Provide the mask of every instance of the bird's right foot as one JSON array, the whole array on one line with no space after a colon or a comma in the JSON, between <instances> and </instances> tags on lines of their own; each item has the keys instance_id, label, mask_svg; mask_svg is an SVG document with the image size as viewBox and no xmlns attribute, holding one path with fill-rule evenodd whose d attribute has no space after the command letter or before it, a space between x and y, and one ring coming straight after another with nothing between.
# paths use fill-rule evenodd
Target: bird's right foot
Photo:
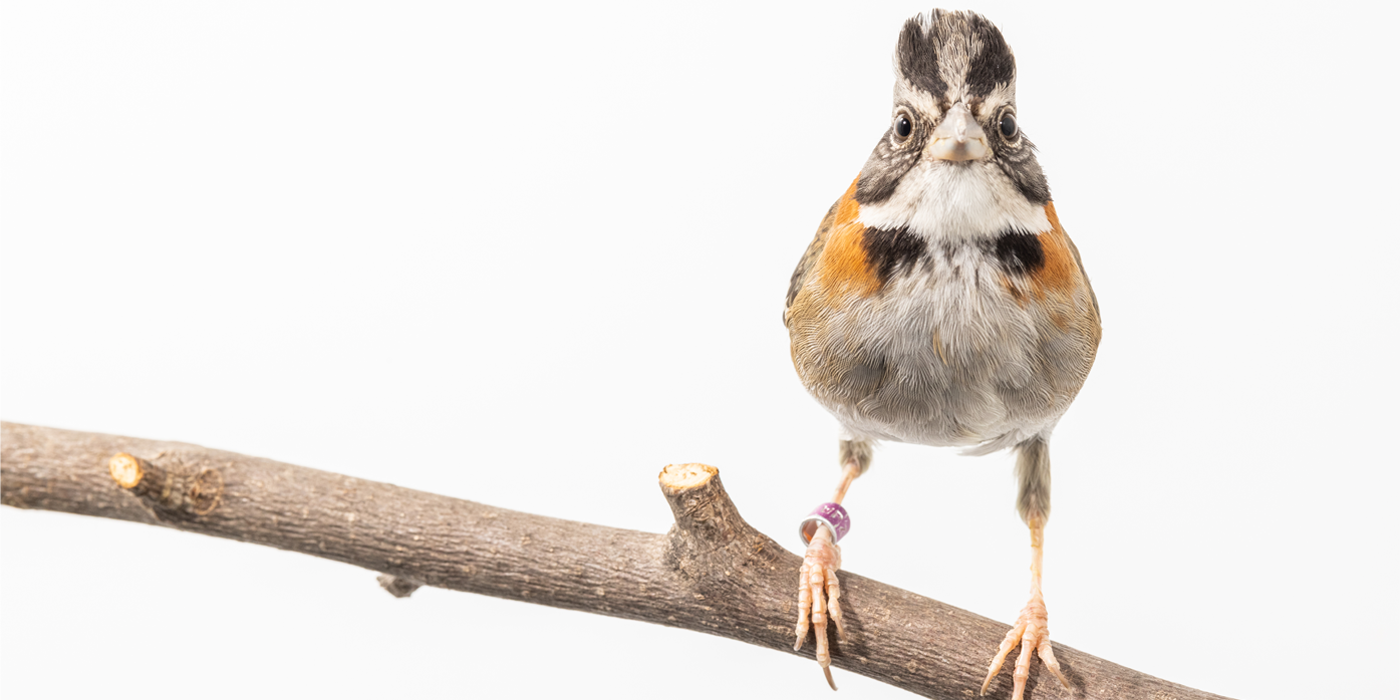
<instances>
[{"instance_id":1,"label":"bird's right foot","mask_svg":"<svg viewBox=\"0 0 1400 700\"><path fill-rule=\"evenodd\" d=\"M840 587L836 573L840 567L840 548L834 541L831 531L825 526L819 526L813 535L806 552L800 571L798 602L799 618L796 629L796 643L793 649L800 650L803 646L810 627L814 633L816 645L816 658L833 690L837 689L829 668L831 662L828 643L828 616L835 625L839 639L845 639L840 603Z\"/></svg>"}]
</instances>

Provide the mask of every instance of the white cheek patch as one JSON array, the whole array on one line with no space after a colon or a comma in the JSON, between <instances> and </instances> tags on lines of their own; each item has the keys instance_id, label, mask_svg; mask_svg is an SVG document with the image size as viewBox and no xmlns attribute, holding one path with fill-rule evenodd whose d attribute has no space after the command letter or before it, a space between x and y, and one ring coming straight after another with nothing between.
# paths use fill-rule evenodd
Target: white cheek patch
<instances>
[{"instance_id":1,"label":"white cheek patch","mask_svg":"<svg viewBox=\"0 0 1400 700\"><path fill-rule=\"evenodd\" d=\"M957 163L925 160L919 163L902 177L893 194L883 202L860 206L859 221L866 226L887 230L905 229L930 241L961 241L994 238L1009 229L1018 229L1041 234L1051 228L1043 207L1028 201L996 165L983 161Z\"/></svg>"}]
</instances>

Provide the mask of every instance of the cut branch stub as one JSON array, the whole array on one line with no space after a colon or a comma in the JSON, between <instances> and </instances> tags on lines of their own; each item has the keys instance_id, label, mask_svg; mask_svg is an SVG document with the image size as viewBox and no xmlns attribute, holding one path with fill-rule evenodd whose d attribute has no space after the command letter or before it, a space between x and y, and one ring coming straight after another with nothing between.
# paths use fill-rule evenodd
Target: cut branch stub
<instances>
[{"instance_id":1,"label":"cut branch stub","mask_svg":"<svg viewBox=\"0 0 1400 700\"><path fill-rule=\"evenodd\" d=\"M667 556L669 565L686 578L703 578L730 571L756 553L767 548L764 543L772 542L744 521L723 486L716 467L700 464L667 465L659 475L660 485L675 518L675 524L668 534Z\"/></svg>"},{"instance_id":2,"label":"cut branch stub","mask_svg":"<svg viewBox=\"0 0 1400 700\"><path fill-rule=\"evenodd\" d=\"M109 460L109 472L115 481L124 489L132 489L138 486L143 479L147 467L141 464L145 461L125 453L118 453Z\"/></svg>"},{"instance_id":3,"label":"cut branch stub","mask_svg":"<svg viewBox=\"0 0 1400 700\"><path fill-rule=\"evenodd\" d=\"M204 468L197 471L161 467L147 460L123 452L115 455L108 461L108 470L114 480L123 488L139 497L161 519L181 520L206 516L218 508L224 487L224 480L218 469Z\"/></svg>"},{"instance_id":4,"label":"cut branch stub","mask_svg":"<svg viewBox=\"0 0 1400 700\"><path fill-rule=\"evenodd\" d=\"M674 515L677 526L697 538L722 545L733 541L741 531L751 529L743 520L722 486L716 467L700 464L686 464L665 466L658 478Z\"/></svg>"}]
</instances>

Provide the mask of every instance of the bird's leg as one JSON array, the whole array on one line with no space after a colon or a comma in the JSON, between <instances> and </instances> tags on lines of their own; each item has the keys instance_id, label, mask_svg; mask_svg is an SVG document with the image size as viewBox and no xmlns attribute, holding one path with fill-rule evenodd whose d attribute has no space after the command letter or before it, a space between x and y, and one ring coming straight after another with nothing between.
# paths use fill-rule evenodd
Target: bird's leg
<instances>
[{"instance_id":1,"label":"bird's leg","mask_svg":"<svg viewBox=\"0 0 1400 700\"><path fill-rule=\"evenodd\" d=\"M803 523L802 534L809 542L800 571L798 602L799 618L796 628L795 650L800 650L804 644L809 628L813 629L816 645L816 658L833 690L836 688L829 668L830 664L827 630L828 616L835 625L838 638L845 640L842 614L839 602L840 588L836 573L840 567L840 549L836 542L840 534L844 534L844 525L833 523L842 529L841 533L833 532L831 524L810 518ZM841 451L843 466L842 476L831 502L818 508L818 513L834 503L843 518L845 513L839 507L853 481L869 467L872 446L868 443L851 440L842 442Z\"/></svg>"},{"instance_id":2,"label":"bird's leg","mask_svg":"<svg viewBox=\"0 0 1400 700\"><path fill-rule=\"evenodd\" d=\"M1043 440L1037 438L1019 446L1017 472L1020 483L1018 508L1030 529L1032 550L1030 598L1012 628L1002 642L992 662L980 693L985 695L1009 652L1018 645L1022 647L1014 669L1012 700L1022 700L1033 654L1038 654L1047 668L1069 690L1070 686L1054 656L1048 633L1048 614L1041 589L1043 558L1043 535L1045 521L1049 511L1049 466L1048 451Z\"/></svg>"},{"instance_id":3,"label":"bird's leg","mask_svg":"<svg viewBox=\"0 0 1400 700\"><path fill-rule=\"evenodd\" d=\"M991 665L981 690L984 696L1011 649L1019 645L1021 649L1013 674L1013 700L1021 700L1028 679L1032 653L1038 654L1046 666L1066 688L1070 687L1054 656L1048 632L1048 614L1041 590L1043 543L1043 524L1034 520L1031 524L1032 554L1032 580L1029 601L1020 614L1012 629L1003 640Z\"/></svg>"}]
</instances>

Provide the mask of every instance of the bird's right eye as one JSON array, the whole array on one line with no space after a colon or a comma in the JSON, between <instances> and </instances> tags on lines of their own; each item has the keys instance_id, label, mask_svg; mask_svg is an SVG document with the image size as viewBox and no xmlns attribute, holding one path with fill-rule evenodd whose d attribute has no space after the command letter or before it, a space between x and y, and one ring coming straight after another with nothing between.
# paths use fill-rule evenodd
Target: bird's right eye
<instances>
[{"instance_id":1,"label":"bird's right eye","mask_svg":"<svg viewBox=\"0 0 1400 700\"><path fill-rule=\"evenodd\" d=\"M897 137L901 139L907 138L912 132L912 122L905 114L900 114L896 116L894 123L894 132Z\"/></svg>"}]
</instances>

